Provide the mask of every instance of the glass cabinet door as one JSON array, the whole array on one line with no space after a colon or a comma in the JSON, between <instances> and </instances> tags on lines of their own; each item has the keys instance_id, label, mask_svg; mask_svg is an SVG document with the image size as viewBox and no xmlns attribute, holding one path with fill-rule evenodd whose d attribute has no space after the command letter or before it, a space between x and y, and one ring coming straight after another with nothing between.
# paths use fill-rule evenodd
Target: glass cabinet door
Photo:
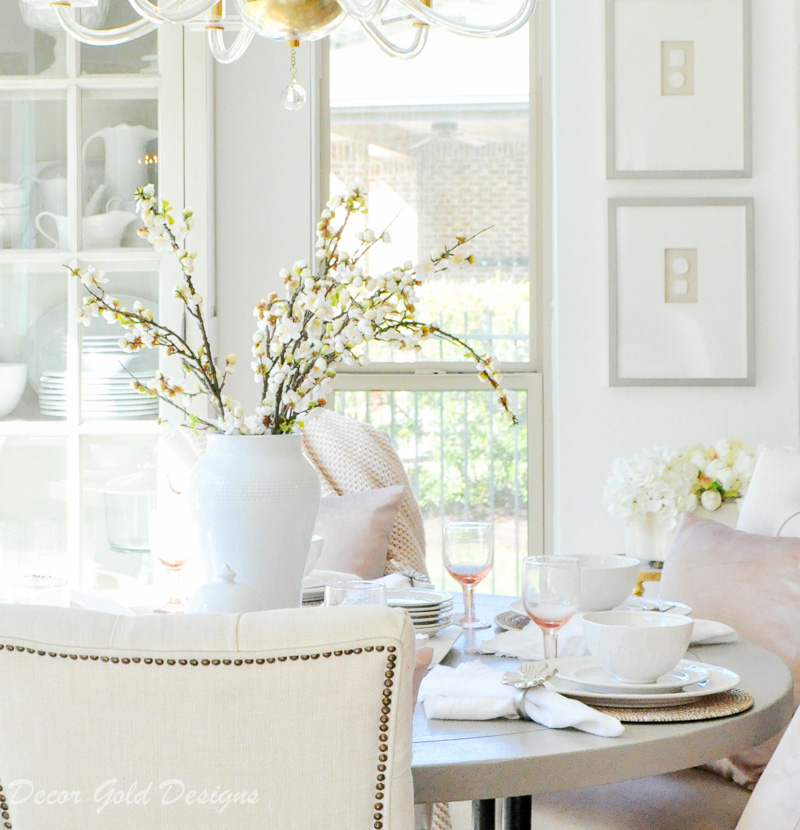
<instances>
[{"instance_id":1,"label":"glass cabinet door","mask_svg":"<svg viewBox=\"0 0 800 830\"><path fill-rule=\"evenodd\" d=\"M77 263L93 264L107 272L107 291L129 307L138 299L157 313L159 300L169 295L162 285L162 259L139 235L133 190L149 182L169 181L170 199L180 200L183 183L183 109L174 103L183 96L183 33L154 33L128 45L104 48L83 46L61 33L51 8L33 9L25 0L7 0L0 32L0 568L1 602L15 599L14 585L33 573L68 580L69 588L110 595L130 604L147 604L146 593L155 579L148 538L148 514L154 506L158 400L136 393L132 381L153 382L160 362L156 351L127 354L117 345L123 330L98 318L85 327L74 317L84 289L68 272ZM127 4L102 0L87 25L110 26L128 22ZM171 165L161 170L164 147ZM160 66L170 67L162 79Z\"/></svg>"}]
</instances>

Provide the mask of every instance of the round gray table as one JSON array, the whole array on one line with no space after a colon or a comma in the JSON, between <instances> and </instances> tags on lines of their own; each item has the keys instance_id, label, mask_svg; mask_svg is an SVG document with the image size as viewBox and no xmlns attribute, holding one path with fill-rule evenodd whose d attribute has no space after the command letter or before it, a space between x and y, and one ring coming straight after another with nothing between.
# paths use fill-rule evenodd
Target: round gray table
<instances>
[{"instance_id":1,"label":"round gray table","mask_svg":"<svg viewBox=\"0 0 800 830\"><path fill-rule=\"evenodd\" d=\"M740 641L732 644L695 646L687 653L694 659L727 667L741 675L740 687L754 696L754 707L738 715L699 722L667 724L626 724L624 736L606 739L571 729L548 729L535 723L507 720L476 722L427 720L420 704L415 712L412 768L416 803L474 801L476 830L494 829L494 799L506 798L506 826L522 830L530 826L530 794L594 786L684 769L749 748L769 738L787 724L792 714L792 677L781 658L751 643ZM495 629L464 633L442 663L452 666L463 660L479 659L506 669L516 669L520 660L466 655L462 651L473 642L494 637ZM479 617L489 620L508 608L509 598L478 595L476 605Z\"/></svg>"}]
</instances>

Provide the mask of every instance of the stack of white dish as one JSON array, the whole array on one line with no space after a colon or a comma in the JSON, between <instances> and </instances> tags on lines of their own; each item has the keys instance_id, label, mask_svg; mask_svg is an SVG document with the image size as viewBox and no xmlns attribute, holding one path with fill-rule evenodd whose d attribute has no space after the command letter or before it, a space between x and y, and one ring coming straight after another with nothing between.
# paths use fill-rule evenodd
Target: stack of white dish
<instances>
[{"instance_id":1,"label":"stack of white dish","mask_svg":"<svg viewBox=\"0 0 800 830\"><path fill-rule=\"evenodd\" d=\"M738 685L740 678L735 672L725 668L696 661L682 660L672 669L652 683L631 683L621 681L601 666L593 656L559 658L552 662L558 669L558 673L544 685L562 694L593 705L630 708L660 708L677 706L729 690Z\"/></svg>"},{"instance_id":2,"label":"stack of white dish","mask_svg":"<svg viewBox=\"0 0 800 830\"><path fill-rule=\"evenodd\" d=\"M29 219L29 211L28 192L24 184L0 182L0 248L14 248L19 247Z\"/></svg>"},{"instance_id":3,"label":"stack of white dish","mask_svg":"<svg viewBox=\"0 0 800 830\"><path fill-rule=\"evenodd\" d=\"M131 377L124 373L114 374L85 371L82 378L82 394L81 411L84 418L102 419L151 418L158 416L158 399L147 397L136 391ZM67 405L67 381L66 374L62 372L48 372L39 377L40 388L39 401L41 414L53 417L65 417ZM136 375L142 383L151 383L155 378L155 373Z\"/></svg>"},{"instance_id":4,"label":"stack of white dish","mask_svg":"<svg viewBox=\"0 0 800 830\"><path fill-rule=\"evenodd\" d=\"M420 633L433 634L440 630L449 626L452 622L453 599L451 594L434 590L417 588L387 590L387 606L404 608L410 615L416 631Z\"/></svg>"},{"instance_id":5,"label":"stack of white dish","mask_svg":"<svg viewBox=\"0 0 800 830\"><path fill-rule=\"evenodd\" d=\"M82 330L81 345L82 393L81 408L83 417L91 420L148 419L158 416L158 400L136 392L133 385L134 378L148 385L155 379L158 364L158 350L146 349L131 353L123 352L117 344L124 331L116 325L108 325L103 318L92 318L89 326ZM50 417L66 417L68 382L65 370L67 361L67 325L71 311L65 303L44 314L30 330L27 343L28 375L32 388L38 393L41 414ZM132 308L137 299L158 314L158 306L153 301L131 295L115 295L123 307Z\"/></svg>"}]
</instances>

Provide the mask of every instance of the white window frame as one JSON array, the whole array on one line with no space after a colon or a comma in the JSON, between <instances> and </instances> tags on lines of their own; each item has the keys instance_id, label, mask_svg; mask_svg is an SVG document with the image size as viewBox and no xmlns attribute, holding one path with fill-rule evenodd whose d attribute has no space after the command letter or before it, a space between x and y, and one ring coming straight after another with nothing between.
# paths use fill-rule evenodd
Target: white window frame
<instances>
[{"instance_id":1,"label":"white window frame","mask_svg":"<svg viewBox=\"0 0 800 830\"><path fill-rule=\"evenodd\" d=\"M550 398L543 369L547 356L545 346L549 338L549 325L543 312L549 291L545 289L543 276L548 253L545 247L547 214L544 209L550 182L544 180L545 137L549 125L545 116L549 102L544 99L543 74L548 57L546 32L549 26L549 10L545 2L540 2L530 24L530 66L529 143L532 161L529 185L530 211L531 286L530 319L530 359L523 362L506 362L501 365L504 386L511 390L525 390L528 394L528 555L542 555L549 549L552 524L549 488L545 487L546 471L551 462L544 448L549 445L551 422L545 415L545 402ZM334 381L334 391L403 390L416 391L487 390L470 367L454 362L418 361L413 363L371 363L368 367L341 369ZM315 72L319 97L312 116L312 134L318 137L312 153L312 167L318 188L312 200L316 218L320 206L327 200L330 177L330 131L328 69L329 47L325 40L317 49Z\"/></svg>"}]
</instances>

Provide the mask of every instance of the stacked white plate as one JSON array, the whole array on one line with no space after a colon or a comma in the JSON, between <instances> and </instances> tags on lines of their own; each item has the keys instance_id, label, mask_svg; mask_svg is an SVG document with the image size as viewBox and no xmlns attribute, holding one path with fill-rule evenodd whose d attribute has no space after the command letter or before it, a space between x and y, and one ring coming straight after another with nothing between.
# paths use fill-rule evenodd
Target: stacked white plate
<instances>
[{"instance_id":1,"label":"stacked white plate","mask_svg":"<svg viewBox=\"0 0 800 830\"><path fill-rule=\"evenodd\" d=\"M453 599L451 594L434 590L417 588L387 590L387 604L391 607L400 607L405 609L411 617L416 631L422 633L432 634L452 624Z\"/></svg>"},{"instance_id":2,"label":"stacked white plate","mask_svg":"<svg viewBox=\"0 0 800 830\"><path fill-rule=\"evenodd\" d=\"M114 374L86 371L82 375L82 395L81 410L84 418L99 419L154 418L158 416L158 399L146 397L134 389L132 378L126 373ZM39 401L41 414L53 417L65 417L67 405L67 379L64 372L46 372L39 379L40 390ZM137 373L138 379L144 383L151 383L155 378L155 372L147 374Z\"/></svg>"},{"instance_id":3,"label":"stacked white plate","mask_svg":"<svg viewBox=\"0 0 800 830\"><path fill-rule=\"evenodd\" d=\"M734 688L739 682L739 676L726 668L697 661L683 660L671 671L649 684L636 684L622 682L599 666L593 656L559 658L553 662L559 672L544 685L567 696L592 704L630 708L657 708L677 706Z\"/></svg>"},{"instance_id":4,"label":"stacked white plate","mask_svg":"<svg viewBox=\"0 0 800 830\"><path fill-rule=\"evenodd\" d=\"M88 327L81 330L82 414L84 418L96 420L149 419L158 416L158 399L145 396L134 390L132 375L144 383L153 382L158 366L158 349L147 349L128 354L119 348L118 341L125 331L116 325L108 325L103 318L92 318ZM26 346L29 382L38 395L41 415L62 418L66 416L67 396L66 366L67 362L67 326L72 312L65 303L44 314L29 331ZM158 314L158 306L153 301L130 295L115 295L122 305L130 309L138 300Z\"/></svg>"}]
</instances>

